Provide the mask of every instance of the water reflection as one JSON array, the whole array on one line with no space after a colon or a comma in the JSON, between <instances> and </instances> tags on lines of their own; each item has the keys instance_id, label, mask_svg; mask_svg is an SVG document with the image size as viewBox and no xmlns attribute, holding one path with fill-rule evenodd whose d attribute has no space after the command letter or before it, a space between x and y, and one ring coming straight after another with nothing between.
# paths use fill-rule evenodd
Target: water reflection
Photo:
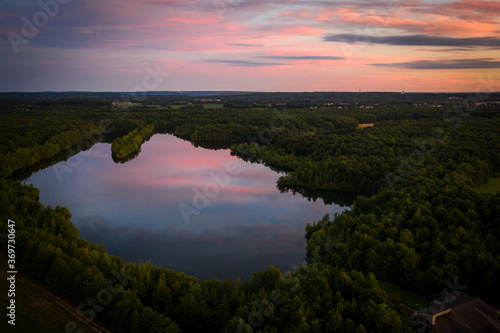
<instances>
[{"instance_id":1,"label":"water reflection","mask_svg":"<svg viewBox=\"0 0 500 333\"><path fill-rule=\"evenodd\" d=\"M60 205L68 207L73 215L72 221L81 231L80 236L98 243L103 243L109 252L134 262L151 260L153 264L160 265L202 278L249 277L252 272L264 269L271 263L285 271L302 262L305 255L304 227L306 223L343 210L338 204L326 204L320 200L311 201L290 192L282 193L275 187L279 174L262 165L249 163L230 155L229 150L209 150L195 147L189 142L183 141L170 135L156 135L143 145L139 157L124 164L117 164L111 159L110 144L100 143L94 146L81 157L81 164L64 174L63 181L59 182L55 171L62 162L33 174L27 181L40 189L40 201L51 206ZM187 222L180 209L179 205L193 209Z\"/></svg>"}]
</instances>

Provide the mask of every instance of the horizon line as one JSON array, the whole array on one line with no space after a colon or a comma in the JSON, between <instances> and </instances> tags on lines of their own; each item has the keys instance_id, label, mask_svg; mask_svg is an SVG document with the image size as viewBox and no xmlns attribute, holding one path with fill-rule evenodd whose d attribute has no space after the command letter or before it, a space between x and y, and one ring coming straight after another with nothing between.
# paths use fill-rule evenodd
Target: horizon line
<instances>
[{"instance_id":1,"label":"horizon line","mask_svg":"<svg viewBox=\"0 0 500 333\"><path fill-rule=\"evenodd\" d=\"M199 93L203 92L218 93L359 93L378 93L421 94L425 93L432 94L455 93L460 94L465 94L476 93L472 91L395 91L326 91L328 90L320 91L265 91L235 90L171 90L149 91L134 92L132 91L101 91L73 90L63 91L55 90L53 91L0 91L0 94L27 94L72 93L101 93L120 94L118 93L127 94L135 94L139 95L143 94L160 93L191 93L195 92ZM500 93L500 91L488 92L491 94Z\"/></svg>"}]
</instances>

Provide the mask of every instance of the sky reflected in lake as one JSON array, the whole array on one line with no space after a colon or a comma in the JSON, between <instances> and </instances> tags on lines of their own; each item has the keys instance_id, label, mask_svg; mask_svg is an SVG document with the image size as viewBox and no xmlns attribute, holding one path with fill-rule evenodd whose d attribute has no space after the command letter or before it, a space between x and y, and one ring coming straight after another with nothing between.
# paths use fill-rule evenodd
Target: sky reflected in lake
<instances>
[{"instance_id":1,"label":"sky reflected in lake","mask_svg":"<svg viewBox=\"0 0 500 333\"><path fill-rule=\"evenodd\" d=\"M201 278L249 278L252 272L262 270L271 264L285 271L302 262L305 255L304 227L306 223L319 220L327 213L332 214L345 209L337 205L325 205L322 200L310 201L298 194L282 193L276 188L278 173L262 165L249 163L230 155L229 150L210 150L194 147L191 143L172 136L157 134L142 146L142 150L137 158L124 164L117 164L111 159L110 144L98 143L90 150L34 174L25 181L40 189L40 201L51 206L61 205L69 208L73 214L72 221L81 231L80 236L96 243L103 243L110 254L117 255L133 262L146 261ZM72 162L79 166L69 169L64 168Z\"/></svg>"}]
</instances>

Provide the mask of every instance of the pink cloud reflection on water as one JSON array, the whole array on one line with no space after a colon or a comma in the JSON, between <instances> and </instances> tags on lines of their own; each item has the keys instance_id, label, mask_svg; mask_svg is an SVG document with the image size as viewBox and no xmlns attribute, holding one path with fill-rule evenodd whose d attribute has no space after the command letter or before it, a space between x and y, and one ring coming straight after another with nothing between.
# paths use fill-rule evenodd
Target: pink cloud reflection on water
<instances>
[{"instance_id":1,"label":"pink cloud reflection on water","mask_svg":"<svg viewBox=\"0 0 500 333\"><path fill-rule=\"evenodd\" d=\"M111 186L126 183L133 185L138 188L148 188L154 191L160 191L165 189L180 188L187 190L188 194L194 195L193 189L197 188L203 192L205 187L217 184L217 180L224 183L217 186L219 190L217 197L210 200L217 202L243 203L253 196L262 197L279 193L276 188L276 181L279 177L277 173L262 165L247 163L230 154L228 150L210 150L193 147L190 142L180 140L172 136L163 137L157 135L144 145L139 158L118 166L119 172L108 173L106 180ZM237 172L232 169L232 165L237 166Z\"/></svg>"},{"instance_id":2,"label":"pink cloud reflection on water","mask_svg":"<svg viewBox=\"0 0 500 333\"><path fill-rule=\"evenodd\" d=\"M72 222L80 229L82 237L104 245L111 254L122 256L129 261L152 260L153 264L165 266L204 278L246 277L250 272L264 269L271 263L283 269L290 269L292 264L299 264L305 256L304 228L306 223L319 220L327 213L341 212L344 208L337 205L326 205L320 200L313 202L293 193L281 193L275 186L280 174L262 165L245 162L230 154L228 150L209 150L195 147L190 143L169 135L156 135L143 145L138 157L124 164L117 164L111 160L110 144L97 144L90 151L77 155L76 159L81 158L81 163L64 176L64 181L59 183L54 172L55 166L39 171L26 180L41 189L40 201L45 204L67 206L73 214ZM198 213L190 216L190 224L186 223L179 209L181 204L196 208ZM207 196L202 208L195 205L196 197L201 194ZM223 186L217 186L212 175L222 175ZM231 164L237 164L239 172L229 172Z\"/></svg>"}]
</instances>

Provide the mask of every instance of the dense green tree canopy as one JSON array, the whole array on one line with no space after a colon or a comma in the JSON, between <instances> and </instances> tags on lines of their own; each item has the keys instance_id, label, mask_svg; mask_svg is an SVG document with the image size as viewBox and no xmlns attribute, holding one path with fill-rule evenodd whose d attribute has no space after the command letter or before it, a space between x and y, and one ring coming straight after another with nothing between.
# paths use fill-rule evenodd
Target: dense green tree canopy
<instances>
[{"instance_id":1,"label":"dense green tree canopy","mask_svg":"<svg viewBox=\"0 0 500 333\"><path fill-rule=\"evenodd\" d=\"M221 109L152 107L145 105L134 108L111 108L110 103L61 100L38 101L4 100L1 107L0 142L0 232L5 232L7 218L17 222L17 255L22 269L49 286L54 292L75 302L90 319L95 317L115 332L370 332L393 332L410 331L407 314L380 289L376 279L387 280L428 293L437 292L446 279L468 285L470 292L493 302L498 291L500 269L500 195L478 194L477 189L500 171L500 110L496 107L484 107L446 118L442 109L384 104L369 110L354 108L309 108L308 101L296 102L297 109L285 108L278 93L274 102L282 105L278 110L260 104L231 100ZM308 262L292 272L283 272L273 267L241 280L199 280L193 277L148 263L132 264L107 253L104 247L79 238L78 231L71 223L71 213L64 207L46 207L38 202L38 189L7 178L14 172L61 155L64 160L80 149L88 149L96 142L112 142L111 154L120 159L138 153L142 143L156 132L168 132L197 143L214 142L224 144L240 157L289 171L279 182L280 187L354 191L360 194L349 211L308 225L306 231ZM100 299L102 306L98 312L86 303L89 297ZM356 129L360 123L376 123L372 128Z\"/></svg>"}]
</instances>

